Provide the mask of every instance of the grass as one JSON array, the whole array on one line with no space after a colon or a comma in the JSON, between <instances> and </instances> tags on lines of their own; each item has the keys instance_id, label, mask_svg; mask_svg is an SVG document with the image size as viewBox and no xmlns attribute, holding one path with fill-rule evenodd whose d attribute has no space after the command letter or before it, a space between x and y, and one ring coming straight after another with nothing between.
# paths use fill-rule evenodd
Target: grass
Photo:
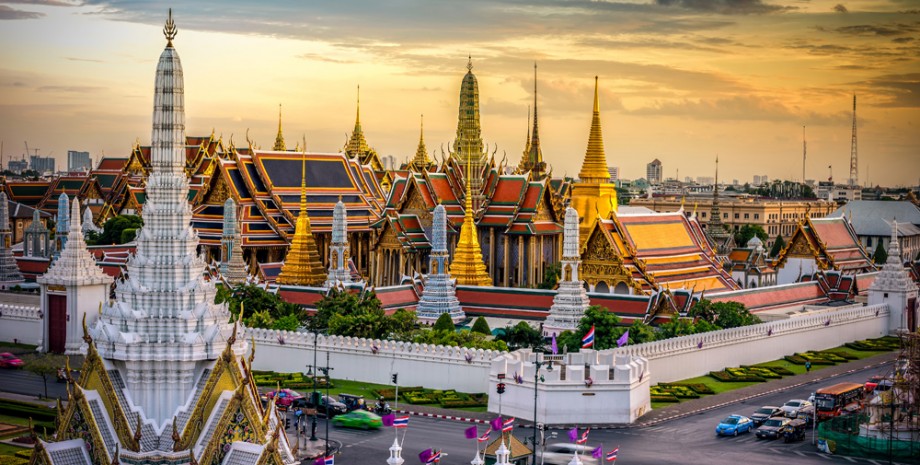
<instances>
[{"instance_id":1,"label":"grass","mask_svg":"<svg viewBox=\"0 0 920 465\"><path fill-rule=\"evenodd\" d=\"M27 449L25 448L2 443L0 443L0 455L4 455L13 456L15 453Z\"/></svg>"},{"instance_id":2,"label":"grass","mask_svg":"<svg viewBox=\"0 0 920 465\"><path fill-rule=\"evenodd\" d=\"M347 380L332 379L333 387L329 389L329 395L335 397L343 393L362 396L364 397L366 404L373 406L377 398L374 391L382 389L393 389L393 385L385 385ZM476 407L457 407L456 410L461 410L473 412L487 412L487 406L478 406ZM306 389L297 389L302 394L306 395L313 390L308 388ZM413 405L406 402L401 398L399 402L400 406ZM385 400L392 405L394 401L391 397ZM326 393L325 389L319 388L316 390ZM264 391L270 390L269 387L263 386Z\"/></svg>"},{"instance_id":3,"label":"grass","mask_svg":"<svg viewBox=\"0 0 920 465\"><path fill-rule=\"evenodd\" d=\"M3 423L20 426L28 426L29 422L28 418L24 418L22 417L9 415L0 413L0 423Z\"/></svg>"}]
</instances>

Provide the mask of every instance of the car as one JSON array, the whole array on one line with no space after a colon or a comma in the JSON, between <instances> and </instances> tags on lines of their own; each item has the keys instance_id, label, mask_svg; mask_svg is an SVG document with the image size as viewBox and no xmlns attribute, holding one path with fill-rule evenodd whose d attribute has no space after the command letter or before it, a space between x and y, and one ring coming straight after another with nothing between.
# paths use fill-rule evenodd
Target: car
<instances>
[{"instance_id":1,"label":"car","mask_svg":"<svg viewBox=\"0 0 920 465\"><path fill-rule=\"evenodd\" d=\"M795 418L800 410L804 407L813 405L812 403L806 400L800 399L793 399L788 401L782 406L780 407L784 413L785 416L789 418Z\"/></svg>"},{"instance_id":2,"label":"car","mask_svg":"<svg viewBox=\"0 0 920 465\"><path fill-rule=\"evenodd\" d=\"M283 389L276 391L272 390L265 394L265 399L270 400L275 399L275 402L278 407L287 408L291 406L295 400L304 398L303 395L290 389Z\"/></svg>"},{"instance_id":3,"label":"car","mask_svg":"<svg viewBox=\"0 0 920 465\"><path fill-rule=\"evenodd\" d=\"M342 393L338 395L339 401L345 404L348 411L357 410L367 410L367 406L364 397L356 395Z\"/></svg>"},{"instance_id":4,"label":"car","mask_svg":"<svg viewBox=\"0 0 920 465\"><path fill-rule=\"evenodd\" d=\"M727 435L736 436L741 433L749 433L753 427L753 423L750 418L739 415L729 415L718 424L715 431L718 436Z\"/></svg>"},{"instance_id":5,"label":"car","mask_svg":"<svg viewBox=\"0 0 920 465\"><path fill-rule=\"evenodd\" d=\"M783 416L776 416L768 419L756 430L756 437L764 439L776 439L782 436L782 433L788 423L792 421L792 420Z\"/></svg>"},{"instance_id":6,"label":"car","mask_svg":"<svg viewBox=\"0 0 920 465\"><path fill-rule=\"evenodd\" d=\"M314 392L309 396L303 397L295 399L291 406L296 409L297 408L316 409L317 413L330 418L340 414L348 413L347 406L343 403L329 396L322 395L318 392Z\"/></svg>"},{"instance_id":7,"label":"car","mask_svg":"<svg viewBox=\"0 0 920 465\"><path fill-rule=\"evenodd\" d=\"M864 390L867 394L873 392L880 381L884 379L884 376L876 375L869 378L865 384Z\"/></svg>"},{"instance_id":8,"label":"car","mask_svg":"<svg viewBox=\"0 0 920 465\"><path fill-rule=\"evenodd\" d=\"M9 368L23 368L24 362L13 354L8 352L3 352L5 353L0 353L0 367Z\"/></svg>"},{"instance_id":9,"label":"car","mask_svg":"<svg viewBox=\"0 0 920 465\"><path fill-rule=\"evenodd\" d=\"M556 443L547 445L541 456L542 458L542 463L549 465L567 465L572 461L575 451L579 451L579 459L582 464L587 465L598 465L598 459L591 457L591 453L596 447L592 446L572 444L570 443Z\"/></svg>"},{"instance_id":10,"label":"car","mask_svg":"<svg viewBox=\"0 0 920 465\"><path fill-rule=\"evenodd\" d=\"M779 407L773 406L763 406L757 410L749 417L752 421L755 427L758 426L771 417L779 415L782 415L782 411Z\"/></svg>"},{"instance_id":11,"label":"car","mask_svg":"<svg viewBox=\"0 0 920 465\"><path fill-rule=\"evenodd\" d=\"M337 427L342 427L364 429L379 429L382 425L382 421L380 416L374 413L364 410L355 410L344 414L335 416L332 420L333 425Z\"/></svg>"}]
</instances>

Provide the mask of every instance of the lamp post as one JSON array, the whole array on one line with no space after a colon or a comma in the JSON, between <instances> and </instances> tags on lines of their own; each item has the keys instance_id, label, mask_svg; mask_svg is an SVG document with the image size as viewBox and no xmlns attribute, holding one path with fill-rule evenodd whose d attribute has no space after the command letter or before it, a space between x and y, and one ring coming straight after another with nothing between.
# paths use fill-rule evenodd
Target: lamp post
<instances>
[{"instance_id":1,"label":"lamp post","mask_svg":"<svg viewBox=\"0 0 920 465\"><path fill-rule=\"evenodd\" d=\"M312 416L310 441L316 441L317 417L319 403L317 397L317 389L316 376L319 370L317 364L318 331L314 329L312 331L314 338L314 363L306 366L309 368L308 375L312 375L313 379L313 390L310 399L314 404L314 412Z\"/></svg>"},{"instance_id":2,"label":"lamp post","mask_svg":"<svg viewBox=\"0 0 920 465\"><path fill-rule=\"evenodd\" d=\"M546 362L535 360L534 363L535 368L534 377L534 413L533 422L534 420L532 443L533 447L532 454L532 464L536 464L537 434L538 425L537 418L537 405L538 383L542 378L539 373L540 369L545 365L547 367L547 371L552 371L552 361Z\"/></svg>"},{"instance_id":3,"label":"lamp post","mask_svg":"<svg viewBox=\"0 0 920 465\"><path fill-rule=\"evenodd\" d=\"M329 447L328 443L329 433L329 423L331 419L329 412L330 411L329 400L329 388L330 380L329 373L333 368L329 367L330 354L327 350L326 361L326 367L316 367L321 371L322 371L326 379L326 411L325 434L325 452L324 457L329 456Z\"/></svg>"}]
</instances>

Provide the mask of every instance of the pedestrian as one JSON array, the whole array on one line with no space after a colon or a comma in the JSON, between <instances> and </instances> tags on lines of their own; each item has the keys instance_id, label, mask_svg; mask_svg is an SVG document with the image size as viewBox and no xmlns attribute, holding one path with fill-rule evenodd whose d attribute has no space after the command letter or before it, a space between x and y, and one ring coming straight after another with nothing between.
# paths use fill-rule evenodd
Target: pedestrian
<instances>
[{"instance_id":1,"label":"pedestrian","mask_svg":"<svg viewBox=\"0 0 920 465\"><path fill-rule=\"evenodd\" d=\"M811 364L811 362L807 360L805 364L806 372L810 372Z\"/></svg>"}]
</instances>

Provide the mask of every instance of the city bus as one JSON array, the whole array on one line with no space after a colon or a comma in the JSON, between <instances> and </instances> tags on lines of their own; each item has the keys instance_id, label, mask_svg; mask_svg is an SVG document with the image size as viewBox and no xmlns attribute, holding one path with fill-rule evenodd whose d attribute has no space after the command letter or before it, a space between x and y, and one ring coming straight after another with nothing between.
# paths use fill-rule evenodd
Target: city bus
<instances>
[{"instance_id":1,"label":"city bus","mask_svg":"<svg viewBox=\"0 0 920 465\"><path fill-rule=\"evenodd\" d=\"M840 383L817 390L815 394L815 402L816 416L820 420L847 414L860 409L861 407L864 391L864 385L855 383Z\"/></svg>"}]
</instances>

